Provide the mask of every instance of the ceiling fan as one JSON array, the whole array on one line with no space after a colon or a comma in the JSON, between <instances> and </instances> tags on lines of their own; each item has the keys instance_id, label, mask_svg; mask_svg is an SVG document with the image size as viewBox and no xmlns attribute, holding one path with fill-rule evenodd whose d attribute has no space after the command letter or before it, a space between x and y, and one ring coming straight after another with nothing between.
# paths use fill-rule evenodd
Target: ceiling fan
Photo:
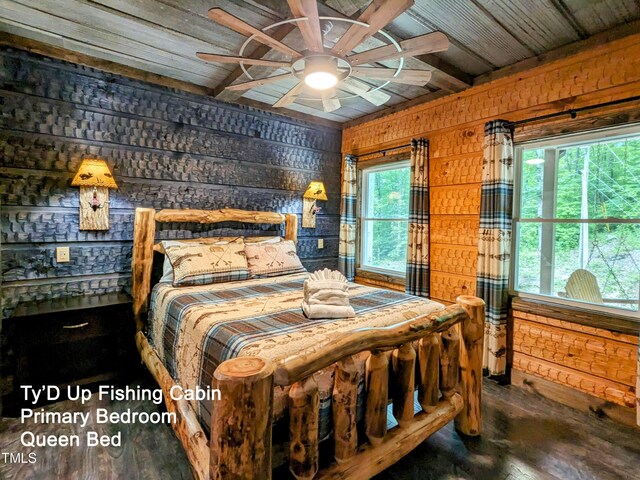
<instances>
[{"instance_id":1,"label":"ceiling fan","mask_svg":"<svg viewBox=\"0 0 640 480\"><path fill-rule=\"evenodd\" d=\"M273 107L285 107L298 99L319 101L323 110L328 112L341 108L340 100L358 96L377 106L386 103L391 97L381 90L390 82L421 86L429 82L432 73L427 70L408 70L403 68L406 57L448 50L449 41L443 33L435 32L400 41L396 40L381 29L414 4L413 0L373 0L356 20L350 18L320 16L316 0L287 0L294 17L268 26L260 30L219 8L213 8L207 13L210 19L247 37L237 56L198 52L197 57L205 61L238 64L251 80L227 86L227 90L244 91L285 80L297 79L297 84L274 103ZM288 23L294 23L300 31L305 49L299 52L265 33L270 29ZM244 50L252 40L262 43L283 55L281 60L271 60L244 56ZM254 79L244 65L254 65L287 70L285 73ZM325 47L326 34L331 30L334 21L349 24L347 28L331 47ZM370 37L377 34L387 43L381 46L356 53L352 51ZM301 97L306 87L320 94L313 97ZM386 67L379 62L399 59L397 67ZM383 81L382 86L371 85L367 80ZM338 91L347 92L347 96L338 96Z\"/></svg>"}]
</instances>

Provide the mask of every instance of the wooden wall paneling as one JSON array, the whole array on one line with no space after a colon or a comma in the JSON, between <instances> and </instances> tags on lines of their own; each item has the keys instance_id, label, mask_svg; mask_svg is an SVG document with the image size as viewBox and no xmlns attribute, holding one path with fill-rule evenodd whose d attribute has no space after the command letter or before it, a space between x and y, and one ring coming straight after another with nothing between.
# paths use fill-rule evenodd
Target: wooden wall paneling
<instances>
[{"instance_id":1,"label":"wooden wall paneling","mask_svg":"<svg viewBox=\"0 0 640 480\"><path fill-rule=\"evenodd\" d=\"M518 352L514 352L513 359L513 368L557 383L563 384L575 389L603 399L616 404L628 407L634 407L636 403L635 389L616 382L566 367Z\"/></svg>"},{"instance_id":2,"label":"wooden wall paneling","mask_svg":"<svg viewBox=\"0 0 640 480\"><path fill-rule=\"evenodd\" d=\"M453 303L457 297L461 295L469 295L474 296L476 293L476 278L457 275L453 275L435 271L431 271L431 297L437 299L442 299Z\"/></svg>"},{"instance_id":3,"label":"wooden wall paneling","mask_svg":"<svg viewBox=\"0 0 640 480\"><path fill-rule=\"evenodd\" d=\"M480 211L480 196L481 184L466 184L464 185L440 186L433 186L429 188L430 202L430 211L432 215L479 215Z\"/></svg>"},{"instance_id":4,"label":"wooden wall paneling","mask_svg":"<svg viewBox=\"0 0 640 480\"><path fill-rule=\"evenodd\" d=\"M478 246L479 216L475 215L433 215L430 217L431 243L439 244Z\"/></svg>"},{"instance_id":5,"label":"wooden wall paneling","mask_svg":"<svg viewBox=\"0 0 640 480\"><path fill-rule=\"evenodd\" d=\"M473 246L451 245L431 243L430 248L430 267L432 272L435 271L457 275L473 277L477 274L477 248Z\"/></svg>"},{"instance_id":6,"label":"wooden wall paneling","mask_svg":"<svg viewBox=\"0 0 640 480\"><path fill-rule=\"evenodd\" d=\"M513 336L514 350L541 359L600 377L609 379L634 388L637 372L636 358L637 354L637 346L591 335L576 332L572 330L543 325L514 317L514 327Z\"/></svg>"},{"instance_id":7,"label":"wooden wall paneling","mask_svg":"<svg viewBox=\"0 0 640 480\"><path fill-rule=\"evenodd\" d=\"M430 139L433 143L443 130L449 128L463 128L470 123L480 126L488 120L504 117L514 120L596 103L606 95L610 100L632 96L623 90L628 86L636 88L640 78L640 70L635 61L640 35L636 34L582 51L572 56L469 89L454 96L449 96L395 113L391 115L346 129L343 133L343 151L355 153L379 148L429 132ZM613 76L608 72L617 72Z\"/></svg>"},{"instance_id":8,"label":"wooden wall paneling","mask_svg":"<svg viewBox=\"0 0 640 480\"><path fill-rule=\"evenodd\" d=\"M638 322L628 317L618 316L613 314L601 313L565 306L561 307L556 304L550 306L546 304L532 301L524 302L521 297L517 297L512 300L512 306L515 316L531 321L562 328L566 328L600 337L612 339L637 346L639 342L638 335L639 331Z\"/></svg>"},{"instance_id":9,"label":"wooden wall paneling","mask_svg":"<svg viewBox=\"0 0 640 480\"><path fill-rule=\"evenodd\" d=\"M430 186L436 186L457 185L461 184L480 183L482 179L482 152L466 154L458 156L454 156L434 157L430 158Z\"/></svg>"},{"instance_id":10,"label":"wooden wall paneling","mask_svg":"<svg viewBox=\"0 0 640 480\"><path fill-rule=\"evenodd\" d=\"M0 192L3 288L6 314L19 302L127 291L130 287L130 255L133 227L133 209L138 206L161 208L236 208L301 214L302 192L311 179L324 181L330 199L323 204L316 229L301 230L298 247L303 264L311 269L337 266L340 178L340 131L244 106L232 106L213 99L124 78L80 66L5 48L0 54L0 113L0 174L6 179ZM68 186L82 158L99 155L110 163L120 188L111 193L111 228L104 232L85 232L78 230L78 189ZM165 224L158 227L157 239L190 238L194 236L283 234L281 227L234 224L205 225ZM64 265L55 263L55 246L70 243L72 260ZM317 237L325 238L325 249L317 249Z\"/></svg>"}]
</instances>

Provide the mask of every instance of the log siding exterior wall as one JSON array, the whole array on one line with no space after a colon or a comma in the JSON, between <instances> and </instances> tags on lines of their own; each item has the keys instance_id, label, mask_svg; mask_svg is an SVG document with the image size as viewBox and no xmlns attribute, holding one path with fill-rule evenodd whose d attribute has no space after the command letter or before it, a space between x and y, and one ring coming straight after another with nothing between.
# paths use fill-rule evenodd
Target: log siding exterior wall
<instances>
[{"instance_id":1,"label":"log siding exterior wall","mask_svg":"<svg viewBox=\"0 0 640 480\"><path fill-rule=\"evenodd\" d=\"M337 267L340 183L340 131L244 106L234 106L205 97L140 82L80 66L6 48L0 51L0 140L2 279L5 316L18 303L126 291L130 288L133 212L136 207L214 209L223 207L302 214L302 193L311 180L322 180L327 188L329 200L322 203L316 229L300 229L298 251L307 268ZM107 159L120 189L110 193L110 230L103 232L87 232L78 230L78 189L69 185L83 157L96 156ZM194 226L198 235L255 234L255 226ZM192 226L173 224L161 227L160 238L167 239L190 237ZM55 247L70 245L71 262L58 264L55 260ZM317 238L324 238L324 249L317 249Z\"/></svg>"}]
</instances>

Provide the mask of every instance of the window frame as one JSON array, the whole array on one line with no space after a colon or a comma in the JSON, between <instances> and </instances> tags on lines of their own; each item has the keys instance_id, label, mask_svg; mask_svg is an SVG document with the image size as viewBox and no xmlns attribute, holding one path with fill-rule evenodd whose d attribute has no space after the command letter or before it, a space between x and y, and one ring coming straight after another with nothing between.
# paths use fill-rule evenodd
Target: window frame
<instances>
[{"instance_id":1,"label":"window frame","mask_svg":"<svg viewBox=\"0 0 640 480\"><path fill-rule=\"evenodd\" d=\"M366 237L364 233L364 225L366 221L378 220L389 221L406 221L408 229L409 215L409 211L406 218L376 218L363 216L367 213L366 203L368 188L368 174L389 170L405 168L410 168L411 163L409 158L402 156L402 159L396 159L382 163L378 162L372 162L368 165L359 166L358 172L359 188L359 198L357 215L356 270L357 274L369 273L383 275L392 279L404 280L406 276L406 268L404 272L367 265L363 263L364 242Z\"/></svg>"},{"instance_id":2,"label":"window frame","mask_svg":"<svg viewBox=\"0 0 640 480\"><path fill-rule=\"evenodd\" d=\"M640 323L640 299L638 303L638 309L634 311L604 305L600 305L551 295L539 294L516 290L515 285L518 272L518 260L519 228L521 223L540 223L555 226L555 220L574 222L580 224L585 220L546 218L528 218L524 220L520 217L523 151L535 148L545 149L551 147L557 147L565 145L578 146L584 144L590 144L596 141L608 141L640 133L640 122L626 125L566 134L534 139L521 142L514 142L514 183L512 212L512 238L509 283L509 295L516 297L576 308L581 310L615 315L627 318ZM553 183L553 204L555 208L555 197L557 193L557 165L554 160L552 168L545 166L543 181L543 196L546 189ZM640 218L634 219L620 219L614 217L601 220L595 219L586 219L588 223L602 223L606 220L614 220L618 223L640 224ZM553 172L554 178L547 181L547 171ZM550 251L555 248L555 239ZM640 296L640 285L638 295Z\"/></svg>"}]
</instances>

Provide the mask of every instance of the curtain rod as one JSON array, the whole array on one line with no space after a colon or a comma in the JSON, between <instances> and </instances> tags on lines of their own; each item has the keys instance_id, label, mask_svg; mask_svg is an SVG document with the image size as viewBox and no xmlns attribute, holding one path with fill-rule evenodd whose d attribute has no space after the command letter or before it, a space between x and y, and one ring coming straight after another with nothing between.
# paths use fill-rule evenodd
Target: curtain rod
<instances>
[{"instance_id":1,"label":"curtain rod","mask_svg":"<svg viewBox=\"0 0 640 480\"><path fill-rule=\"evenodd\" d=\"M359 155L356 156L359 157L365 157L371 155L382 153L383 157L386 152L400 149L409 147L413 144L409 143L402 145L388 148L370 152Z\"/></svg>"},{"instance_id":2,"label":"curtain rod","mask_svg":"<svg viewBox=\"0 0 640 480\"><path fill-rule=\"evenodd\" d=\"M508 123L507 126L512 127L516 127L524 124L536 122L565 115L570 115L572 119L576 118L577 114L584 111L593 110L635 101L640 101L640 96L636 96L627 98L578 108L560 112L530 118Z\"/></svg>"}]
</instances>

